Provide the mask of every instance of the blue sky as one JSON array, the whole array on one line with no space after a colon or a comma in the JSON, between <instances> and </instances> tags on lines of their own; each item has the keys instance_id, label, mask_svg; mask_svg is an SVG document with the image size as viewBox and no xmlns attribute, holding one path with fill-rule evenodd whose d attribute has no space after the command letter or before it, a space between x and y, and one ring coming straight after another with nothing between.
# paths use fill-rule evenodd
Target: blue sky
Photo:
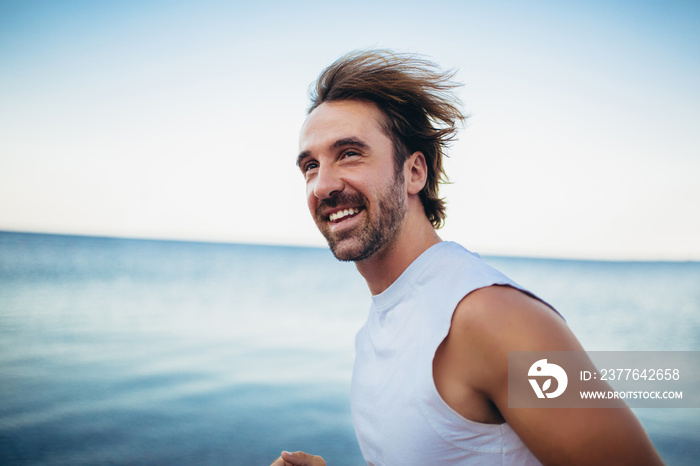
<instances>
[{"instance_id":1,"label":"blue sky","mask_svg":"<svg viewBox=\"0 0 700 466\"><path fill-rule=\"evenodd\" d=\"M0 229L123 236L323 245L305 206L303 181L294 164L298 135L307 105L306 90L323 67L350 50L378 47L425 54L446 68L457 68L465 108L471 116L446 165L453 183L443 189L448 201L448 223L441 236L486 254L622 259L700 259L700 182L700 5L693 2L506 2L437 1L428 3L406 1L304 2L299 6L284 2L156 1L0 1Z\"/></svg>"}]
</instances>

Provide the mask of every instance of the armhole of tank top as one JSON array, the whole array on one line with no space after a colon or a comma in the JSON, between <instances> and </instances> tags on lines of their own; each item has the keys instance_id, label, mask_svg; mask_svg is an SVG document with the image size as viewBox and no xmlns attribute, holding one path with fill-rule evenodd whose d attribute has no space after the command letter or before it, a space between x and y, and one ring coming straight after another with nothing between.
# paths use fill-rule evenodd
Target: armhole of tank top
<instances>
[{"instance_id":1,"label":"armhole of tank top","mask_svg":"<svg viewBox=\"0 0 700 466\"><path fill-rule=\"evenodd\" d=\"M449 334L451 327L453 317L458 305L470 294L476 290L493 286L511 286L508 284L492 283L474 289L465 294L455 302L452 310L447 328L436 338L437 344L434 348L431 346L430 350L432 355L430 366L430 395L438 404L437 408L441 411L443 415L451 417L450 422L457 422L464 425L465 428L478 429L478 433L484 433L495 434L503 426L507 423L494 424L484 423L467 418L459 413L447 403L440 393L436 385L434 368L435 360L438 350Z\"/></svg>"},{"instance_id":2,"label":"armhole of tank top","mask_svg":"<svg viewBox=\"0 0 700 466\"><path fill-rule=\"evenodd\" d=\"M489 286L500 286L509 287L524 294L525 295L543 304L553 311L556 315L563 319L566 323L566 320L560 312L553 306L538 296L531 292L519 286L514 283L495 283ZM469 293L468 294L463 297L466 297Z\"/></svg>"},{"instance_id":3,"label":"armhole of tank top","mask_svg":"<svg viewBox=\"0 0 700 466\"><path fill-rule=\"evenodd\" d=\"M443 411L468 426L476 427L485 431L495 431L499 428L507 425L507 423L493 424L476 421L465 417L452 408L444 399L437 388L435 381L434 372L435 357L439 348L447 337L451 329L452 321L455 312L459 304L468 296L475 291L493 286L501 286L513 288L529 297L542 303L552 310L553 312L564 320L563 316L551 305L534 294L520 287L511 280L492 282L492 283L472 289L456 301L450 315L450 322L446 329L436 338L437 344L434 348L429 348L432 354L430 368L430 378L431 382L430 387L431 395L443 407Z\"/></svg>"}]
</instances>

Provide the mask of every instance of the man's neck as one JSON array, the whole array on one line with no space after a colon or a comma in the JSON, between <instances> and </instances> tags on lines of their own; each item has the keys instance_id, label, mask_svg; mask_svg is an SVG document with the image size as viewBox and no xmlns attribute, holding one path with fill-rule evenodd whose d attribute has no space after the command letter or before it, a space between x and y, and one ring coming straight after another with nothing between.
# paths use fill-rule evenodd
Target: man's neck
<instances>
[{"instance_id":1,"label":"man's neck","mask_svg":"<svg viewBox=\"0 0 700 466\"><path fill-rule=\"evenodd\" d=\"M440 238L428 220L423 216L413 220L408 219L404 224L394 240L367 260L356 263L357 269L365 279L372 295L379 294L388 288L406 269L415 260L430 247L440 242Z\"/></svg>"}]
</instances>

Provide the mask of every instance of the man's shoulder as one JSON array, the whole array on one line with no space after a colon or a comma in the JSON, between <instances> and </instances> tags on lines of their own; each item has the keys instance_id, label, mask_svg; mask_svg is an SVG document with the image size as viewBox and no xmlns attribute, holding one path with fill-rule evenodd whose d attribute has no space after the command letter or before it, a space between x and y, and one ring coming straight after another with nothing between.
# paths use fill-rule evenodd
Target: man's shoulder
<instances>
[{"instance_id":1,"label":"man's shoulder","mask_svg":"<svg viewBox=\"0 0 700 466\"><path fill-rule=\"evenodd\" d=\"M419 258L424 267L418 277L422 280L431 280L439 286L459 292L471 293L473 290L495 284L505 284L517 286L511 279L485 261L477 254L457 243L448 241L444 241L432 248L427 256Z\"/></svg>"},{"instance_id":2,"label":"man's shoulder","mask_svg":"<svg viewBox=\"0 0 700 466\"><path fill-rule=\"evenodd\" d=\"M493 285L477 289L470 293L462 299L455 309L448 334L449 350L452 355L452 360L467 368L464 379L471 389L484 394L492 400L506 385L508 370L508 353L514 351L581 351L582 347L564 321L553 309L541 301L514 287Z\"/></svg>"},{"instance_id":3,"label":"man's shoulder","mask_svg":"<svg viewBox=\"0 0 700 466\"><path fill-rule=\"evenodd\" d=\"M573 335L560 315L544 302L525 292L512 286L493 285L474 290L463 298L455 308L450 331L468 341L475 342L482 348L503 351L537 351L570 349Z\"/></svg>"}]
</instances>

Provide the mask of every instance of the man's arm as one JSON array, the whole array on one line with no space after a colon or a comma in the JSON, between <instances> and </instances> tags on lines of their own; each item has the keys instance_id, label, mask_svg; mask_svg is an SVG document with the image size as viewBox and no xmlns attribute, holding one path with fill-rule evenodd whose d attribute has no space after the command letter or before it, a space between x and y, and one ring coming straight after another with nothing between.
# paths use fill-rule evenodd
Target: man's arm
<instances>
[{"instance_id":1,"label":"man's arm","mask_svg":"<svg viewBox=\"0 0 700 466\"><path fill-rule=\"evenodd\" d=\"M436 355L435 368L436 383L441 380L438 388L445 401L464 416L475 420L471 414L480 412L470 400L482 400L481 406L495 406L500 414L541 462L545 464L663 464L641 425L628 407L614 408L548 408L508 408L508 351L583 351L582 347L562 318L546 305L513 288L501 286L494 286L474 291L462 300L455 311L449 335Z\"/></svg>"}]
</instances>

